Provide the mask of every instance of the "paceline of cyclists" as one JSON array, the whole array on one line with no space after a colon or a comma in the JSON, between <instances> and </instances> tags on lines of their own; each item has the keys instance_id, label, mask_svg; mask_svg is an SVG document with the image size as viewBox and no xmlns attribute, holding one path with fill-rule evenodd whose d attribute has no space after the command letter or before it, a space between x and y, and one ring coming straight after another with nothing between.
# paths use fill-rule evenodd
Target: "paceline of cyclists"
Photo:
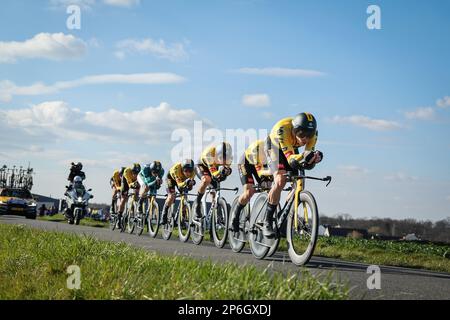
<instances>
[{"instance_id":1,"label":"paceline of cyclists","mask_svg":"<svg viewBox=\"0 0 450 320\"><path fill-rule=\"evenodd\" d=\"M323 153L315 150L318 134L316 119L312 114L305 112L292 117L285 118L277 122L265 140L258 140L251 143L240 157L238 163L238 171L243 188L232 213L228 216L233 217L226 227L232 232L239 232L242 211L249 203L258 188L268 189L268 201L260 222L262 234L269 239L274 236L274 216L280 201L281 194L287 183L288 174L294 174L300 170L312 170L317 163L322 161ZM154 161L141 167L138 163L116 170L110 180L112 192L111 214L117 216L116 222L119 229L123 227L123 216L127 210L130 194L136 199L138 216L145 215L144 203L150 196L156 196L163 183L164 176L167 187L165 203L158 219L159 225L163 226L168 224L170 208L174 205L177 194L188 194L196 184L196 177L199 181L199 187L194 202L192 220L198 222L205 218L201 208L201 203L206 191L215 189L232 174L231 164L233 151L229 142L223 142L204 149L199 160L183 159L167 170L167 175L160 161ZM215 197L215 191L210 194Z\"/></svg>"}]
</instances>

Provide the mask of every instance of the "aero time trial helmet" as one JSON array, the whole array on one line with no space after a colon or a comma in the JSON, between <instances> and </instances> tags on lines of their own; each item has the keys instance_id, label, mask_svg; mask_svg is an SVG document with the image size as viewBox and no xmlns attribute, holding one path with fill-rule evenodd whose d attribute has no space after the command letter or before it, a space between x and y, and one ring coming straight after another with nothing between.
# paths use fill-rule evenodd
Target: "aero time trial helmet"
<instances>
[{"instance_id":1,"label":"aero time trial helmet","mask_svg":"<svg viewBox=\"0 0 450 320\"><path fill-rule=\"evenodd\" d=\"M311 138L316 134L317 130L317 123L315 117L310 113L301 113L299 114L293 118L292 122L294 133L296 136L301 138L306 137Z\"/></svg>"},{"instance_id":2,"label":"aero time trial helmet","mask_svg":"<svg viewBox=\"0 0 450 320\"><path fill-rule=\"evenodd\" d=\"M162 168L162 167L161 163L159 161L156 161L152 162L149 166L150 171L153 172L160 172Z\"/></svg>"},{"instance_id":3,"label":"aero time trial helmet","mask_svg":"<svg viewBox=\"0 0 450 320\"><path fill-rule=\"evenodd\" d=\"M134 163L132 167L132 169L133 173L138 174L139 174L140 170L141 172L141 167L139 163Z\"/></svg>"},{"instance_id":4,"label":"aero time trial helmet","mask_svg":"<svg viewBox=\"0 0 450 320\"><path fill-rule=\"evenodd\" d=\"M231 164L231 163L233 159L232 153L232 149L231 145L227 142L223 142L216 146L215 151L216 149L216 159L218 163L225 164Z\"/></svg>"},{"instance_id":5,"label":"aero time trial helmet","mask_svg":"<svg viewBox=\"0 0 450 320\"><path fill-rule=\"evenodd\" d=\"M185 159L184 161L183 159L182 165L182 169L184 170L193 171L194 169L194 164L193 160L189 159Z\"/></svg>"}]
</instances>

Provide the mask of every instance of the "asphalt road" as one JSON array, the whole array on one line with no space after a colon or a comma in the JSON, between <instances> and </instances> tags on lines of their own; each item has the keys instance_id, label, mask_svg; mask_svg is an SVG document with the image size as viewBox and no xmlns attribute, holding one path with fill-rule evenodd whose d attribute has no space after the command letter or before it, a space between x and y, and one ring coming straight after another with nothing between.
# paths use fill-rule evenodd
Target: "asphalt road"
<instances>
[{"instance_id":1,"label":"asphalt road","mask_svg":"<svg viewBox=\"0 0 450 320\"><path fill-rule=\"evenodd\" d=\"M367 272L368 264L350 262L327 258L313 257L306 267L313 275L323 276L332 271L334 277L348 283L351 289L350 293L351 299L441 299L450 300L450 274L397 267L380 266L381 272L381 289L368 290L367 285L367 279L371 276ZM0 223L11 224L23 224L35 228L51 231L89 235L101 240L114 241L123 241L132 245L151 251L156 251L162 254L187 256L199 259L209 259L215 263L232 262L242 265L254 265L262 269L268 268L274 272L291 273L297 273L300 269L291 263L287 253L280 252L273 257L261 261L254 259L250 251L245 249L239 254L235 254L227 247L218 250L211 242L204 242L199 247L191 243L182 243L175 237L168 241L161 239L153 239L145 234L140 237L115 231L113 232L106 228L99 228L69 225L64 223L29 220L20 217L10 216L0 216Z\"/></svg>"}]
</instances>

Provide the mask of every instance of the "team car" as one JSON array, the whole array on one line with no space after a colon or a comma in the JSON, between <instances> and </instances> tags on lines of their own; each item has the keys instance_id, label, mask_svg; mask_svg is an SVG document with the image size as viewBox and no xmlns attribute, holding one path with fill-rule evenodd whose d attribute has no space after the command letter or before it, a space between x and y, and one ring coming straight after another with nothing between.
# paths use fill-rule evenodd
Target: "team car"
<instances>
[{"instance_id":1,"label":"team car","mask_svg":"<svg viewBox=\"0 0 450 320\"><path fill-rule=\"evenodd\" d=\"M26 189L10 188L0 188L0 215L17 215L26 217L28 219L36 219L37 213L36 209L37 205L30 191Z\"/></svg>"}]
</instances>

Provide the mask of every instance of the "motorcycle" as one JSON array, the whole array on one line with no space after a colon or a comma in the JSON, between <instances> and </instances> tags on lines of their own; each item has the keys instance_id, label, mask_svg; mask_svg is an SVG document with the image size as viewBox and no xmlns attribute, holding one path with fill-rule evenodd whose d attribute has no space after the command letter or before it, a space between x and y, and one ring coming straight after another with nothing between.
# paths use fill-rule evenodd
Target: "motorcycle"
<instances>
[{"instance_id":1,"label":"motorcycle","mask_svg":"<svg viewBox=\"0 0 450 320\"><path fill-rule=\"evenodd\" d=\"M73 184L75 185L70 186L66 186L67 190L65 194L66 198L66 202L67 206L65 214L69 224L74 224L79 225L81 219L83 219L86 214L88 207L88 203L94 196L89 193L93 190L91 189L86 190L82 183L77 185Z\"/></svg>"}]
</instances>

